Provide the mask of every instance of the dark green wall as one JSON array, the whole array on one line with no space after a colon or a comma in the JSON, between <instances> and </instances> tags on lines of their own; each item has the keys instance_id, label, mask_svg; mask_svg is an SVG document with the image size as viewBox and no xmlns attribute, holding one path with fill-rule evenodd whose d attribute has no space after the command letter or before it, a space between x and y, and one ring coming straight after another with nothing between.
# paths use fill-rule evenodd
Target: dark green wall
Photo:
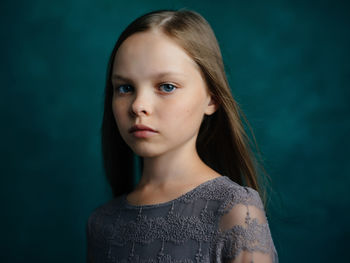
<instances>
[{"instance_id":1,"label":"dark green wall","mask_svg":"<svg viewBox=\"0 0 350 263\"><path fill-rule=\"evenodd\" d=\"M153 9L186 7L198 11L210 22L220 43L233 93L250 121L265 159L266 168L273 180L274 192L271 196L269 222L281 262L336 262L346 259L350 235L350 196L348 192L350 180L349 149L349 92L350 68L349 5L342 1L140 1L67 1L22 1L1 1L1 139L1 254L0 262L85 262L85 223L92 209L110 199L110 192L103 176L100 148L100 131L106 63L114 43L122 29L136 17Z\"/></svg>"}]
</instances>

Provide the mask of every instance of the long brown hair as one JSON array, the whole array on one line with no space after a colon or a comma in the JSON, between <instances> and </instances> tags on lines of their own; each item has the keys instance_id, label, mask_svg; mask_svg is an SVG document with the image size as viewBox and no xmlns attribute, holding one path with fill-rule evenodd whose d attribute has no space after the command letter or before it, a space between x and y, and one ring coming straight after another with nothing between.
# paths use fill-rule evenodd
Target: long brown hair
<instances>
[{"instance_id":1,"label":"long brown hair","mask_svg":"<svg viewBox=\"0 0 350 263\"><path fill-rule=\"evenodd\" d=\"M221 53L216 37L208 22L199 13L189 10L181 9L176 11L172 10L160 10L147 13L133 21L121 34L114 47L108 63L105 93L103 122L101 127L102 137L102 148L105 173L115 197L133 190L134 183L135 155L122 138L118 130L112 111L112 99L113 93L111 79L112 66L116 52L125 39L133 34L150 30L155 28L170 37L179 44L199 66L204 76L210 93L220 106L214 114L204 116L199 132L196 143L198 154L205 163L220 174L227 176L240 185L248 186L258 191L265 204L266 200L266 191L262 188L259 173L259 169L268 176L265 170L253 153L251 149L252 144L244 129L241 117L246 121L254 140L255 146L258 151L257 155L261 157L253 132L245 116L234 99L227 80Z\"/></svg>"}]
</instances>

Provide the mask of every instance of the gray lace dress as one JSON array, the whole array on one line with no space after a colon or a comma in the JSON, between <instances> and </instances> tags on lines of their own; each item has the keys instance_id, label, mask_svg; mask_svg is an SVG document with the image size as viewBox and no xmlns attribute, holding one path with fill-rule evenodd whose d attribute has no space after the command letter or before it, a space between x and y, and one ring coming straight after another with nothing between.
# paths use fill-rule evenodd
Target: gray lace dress
<instances>
[{"instance_id":1,"label":"gray lace dress","mask_svg":"<svg viewBox=\"0 0 350 263\"><path fill-rule=\"evenodd\" d=\"M213 262L274 262L278 262L277 252L274 245L263 205L258 192L251 188L238 185L225 175L204 182L190 191L171 201L159 204L135 206L128 203L125 195L113 199L93 211L89 217L86 224L87 242L87 262L143 262L147 263L164 262L168 263Z\"/></svg>"}]
</instances>

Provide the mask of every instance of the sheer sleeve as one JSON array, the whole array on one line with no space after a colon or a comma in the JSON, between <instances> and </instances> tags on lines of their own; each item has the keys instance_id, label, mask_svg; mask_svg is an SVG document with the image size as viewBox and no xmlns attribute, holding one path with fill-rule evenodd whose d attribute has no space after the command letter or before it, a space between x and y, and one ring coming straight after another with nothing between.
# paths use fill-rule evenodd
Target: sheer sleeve
<instances>
[{"instance_id":1,"label":"sheer sleeve","mask_svg":"<svg viewBox=\"0 0 350 263\"><path fill-rule=\"evenodd\" d=\"M269 227L267 218L265 214L264 208L258 192L251 188L247 187L242 187L243 191L239 193L239 196L235 196L225 204L223 216L220 218L219 225L219 238L217 246L217 258L220 258L219 262L232 263L278 263L277 253L274 246Z\"/></svg>"},{"instance_id":2,"label":"sheer sleeve","mask_svg":"<svg viewBox=\"0 0 350 263\"><path fill-rule=\"evenodd\" d=\"M103 234L103 230L101 229L101 225L103 228L103 221L102 223L101 218L99 215L102 209L100 208L96 208L90 215L85 225L86 239L86 262L88 263L99 262L99 260L96 255L96 251L99 250L103 249L104 243Z\"/></svg>"}]
</instances>

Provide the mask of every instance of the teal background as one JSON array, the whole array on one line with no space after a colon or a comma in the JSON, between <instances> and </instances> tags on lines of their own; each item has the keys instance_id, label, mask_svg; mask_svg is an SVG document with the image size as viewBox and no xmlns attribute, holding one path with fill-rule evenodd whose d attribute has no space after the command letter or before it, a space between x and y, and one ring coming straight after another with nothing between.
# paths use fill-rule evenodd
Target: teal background
<instances>
[{"instance_id":1,"label":"teal background","mask_svg":"<svg viewBox=\"0 0 350 263\"><path fill-rule=\"evenodd\" d=\"M346 259L350 236L349 153L349 82L350 78L349 51L349 4L345 1L146 1L113 1L109 0L91 1L43 1L1 1L1 120L1 209L0 262L84 262L86 250L85 223L92 210L112 196L103 175L100 145L100 127L102 119L103 95L107 60L116 40L124 27L139 15L155 9L187 7L201 13L211 24L220 43L230 83L235 97L250 121L263 154L267 170L272 178L274 191L269 204L269 221L272 234L281 262L336 262Z\"/></svg>"}]
</instances>

